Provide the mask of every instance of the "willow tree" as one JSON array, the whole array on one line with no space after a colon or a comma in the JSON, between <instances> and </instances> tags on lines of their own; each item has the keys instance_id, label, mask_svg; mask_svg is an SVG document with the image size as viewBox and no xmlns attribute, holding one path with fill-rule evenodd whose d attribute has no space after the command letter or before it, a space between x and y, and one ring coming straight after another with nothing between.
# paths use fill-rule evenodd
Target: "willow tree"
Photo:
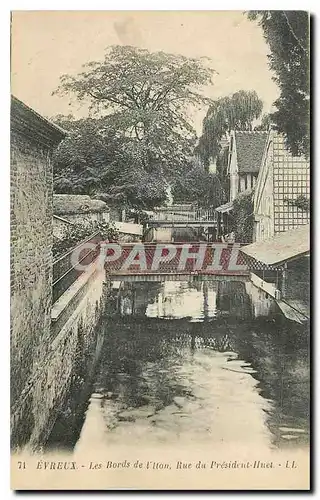
<instances>
[{"instance_id":1,"label":"willow tree","mask_svg":"<svg viewBox=\"0 0 320 500\"><path fill-rule=\"evenodd\" d=\"M170 178L181 174L186 163L191 161L194 151L196 135L190 121L190 109L208 104L209 100L202 95L201 87L211 83L214 71L204 59L196 59L161 52L151 53L147 50L128 46L112 46L107 50L103 60L88 62L79 75L64 75L61 79L61 84L55 93L62 95L75 96L78 101L88 103L93 117L103 118L105 130L112 129L116 136L126 137L126 161L130 166L129 152L133 157L132 165L138 168L137 177L143 178L147 175L156 174L170 182Z\"/></svg>"},{"instance_id":2,"label":"willow tree","mask_svg":"<svg viewBox=\"0 0 320 500\"><path fill-rule=\"evenodd\" d=\"M213 102L209 108L203 122L203 131L198 146L199 154L206 165L209 165L210 160L215 160L220 153L221 145L221 139L232 130L252 130L254 121L260 117L263 107L263 103L255 91L243 91L241 90L230 96L223 97Z\"/></svg>"},{"instance_id":3,"label":"willow tree","mask_svg":"<svg viewBox=\"0 0 320 500\"><path fill-rule=\"evenodd\" d=\"M267 131L275 126L274 125L270 113L265 113L267 114L263 114L261 118L260 124L254 127L254 130L257 131Z\"/></svg>"}]
</instances>

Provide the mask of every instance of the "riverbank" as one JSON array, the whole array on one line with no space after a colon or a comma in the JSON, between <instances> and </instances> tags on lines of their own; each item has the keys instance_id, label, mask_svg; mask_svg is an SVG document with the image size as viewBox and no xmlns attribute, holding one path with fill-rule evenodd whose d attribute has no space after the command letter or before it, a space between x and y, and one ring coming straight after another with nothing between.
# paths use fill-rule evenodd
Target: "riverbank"
<instances>
[{"instance_id":1,"label":"riverbank","mask_svg":"<svg viewBox=\"0 0 320 500\"><path fill-rule=\"evenodd\" d=\"M134 313L129 306L128 288L119 293L127 300L126 307L121 307L121 300L116 297L108 314L104 316L102 327L106 333L100 361L91 386L91 392L71 439L66 435L59 443L72 454L89 453L92 448L107 452L110 447L152 442L156 446L167 443L186 446L192 442L203 443L210 441L215 448L222 440L226 446L235 447L260 443L261 447L269 450L307 446L309 441L309 339L306 325L295 325L279 317L251 317L255 310L247 308L247 317L233 316L232 289L228 288L229 298L213 303L214 288L204 293L203 286L177 283L173 285L143 286L136 287ZM240 301L238 284L234 284L237 290L236 304ZM172 311L176 311L176 318L172 317ZM180 318L182 309L185 316Z\"/></svg>"}]
</instances>

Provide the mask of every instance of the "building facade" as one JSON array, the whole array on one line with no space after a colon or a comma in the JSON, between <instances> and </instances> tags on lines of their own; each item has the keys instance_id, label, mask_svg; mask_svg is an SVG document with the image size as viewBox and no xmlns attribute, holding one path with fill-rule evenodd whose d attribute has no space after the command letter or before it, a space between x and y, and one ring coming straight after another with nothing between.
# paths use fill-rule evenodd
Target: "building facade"
<instances>
[{"instance_id":1,"label":"building facade","mask_svg":"<svg viewBox=\"0 0 320 500\"><path fill-rule=\"evenodd\" d=\"M310 196L310 166L308 161L303 157L295 157L290 154L285 146L284 138L274 131L270 131L266 145L256 186L254 198L254 241L260 241L272 237L278 233L297 228L301 225L309 223L310 217L309 210L299 206L298 200L305 200L305 205L308 204Z\"/></svg>"},{"instance_id":2,"label":"building facade","mask_svg":"<svg viewBox=\"0 0 320 500\"><path fill-rule=\"evenodd\" d=\"M255 188L263 156L268 135L267 131L232 131L228 137L229 141L229 147L226 170L227 172L227 184L226 189L228 193L228 202L216 208L217 218L217 236L218 240L225 235L229 233L230 229L233 225L232 221L233 217L233 202L241 193L252 193Z\"/></svg>"}]
</instances>

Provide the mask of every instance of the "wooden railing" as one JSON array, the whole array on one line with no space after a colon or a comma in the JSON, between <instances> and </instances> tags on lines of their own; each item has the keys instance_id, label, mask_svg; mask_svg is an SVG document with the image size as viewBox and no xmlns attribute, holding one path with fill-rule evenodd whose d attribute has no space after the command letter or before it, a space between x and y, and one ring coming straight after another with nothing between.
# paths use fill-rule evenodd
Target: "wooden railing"
<instances>
[{"instance_id":1,"label":"wooden railing","mask_svg":"<svg viewBox=\"0 0 320 500\"><path fill-rule=\"evenodd\" d=\"M72 257L76 251L78 256L77 262L83 266L91 264L98 256L99 254L100 243L102 239L99 232L96 232L73 248L61 256L53 262L53 303L55 303L62 295L78 278L84 271L75 267L72 261ZM92 249L86 248L86 243L91 243L95 246Z\"/></svg>"},{"instance_id":2,"label":"wooden railing","mask_svg":"<svg viewBox=\"0 0 320 500\"><path fill-rule=\"evenodd\" d=\"M213 208L205 209L195 209L190 211L168 210L164 212L160 210L153 215L150 220L164 221L181 222L197 222L217 221L217 214Z\"/></svg>"}]
</instances>

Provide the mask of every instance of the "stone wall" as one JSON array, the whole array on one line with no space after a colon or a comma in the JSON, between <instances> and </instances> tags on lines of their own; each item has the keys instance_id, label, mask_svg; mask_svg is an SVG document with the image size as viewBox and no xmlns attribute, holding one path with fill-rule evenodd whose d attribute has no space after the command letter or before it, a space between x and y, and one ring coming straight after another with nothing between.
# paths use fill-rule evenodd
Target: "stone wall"
<instances>
[{"instance_id":1,"label":"stone wall","mask_svg":"<svg viewBox=\"0 0 320 500\"><path fill-rule=\"evenodd\" d=\"M103 339L103 331L98 335L99 330L98 325L105 305L104 282L105 273L91 267L82 277L76 290L67 291L54 305L52 312L53 319L50 342L46 357L42 359L28 384L27 390L21 395L12 411L13 428L15 429L13 440L21 446L26 445L33 450L37 449L45 444L68 394L71 385L79 380L83 381L89 378L97 360Z\"/></svg>"},{"instance_id":2,"label":"stone wall","mask_svg":"<svg viewBox=\"0 0 320 500\"><path fill-rule=\"evenodd\" d=\"M172 229L170 228L150 228L147 234L146 233L145 241L148 242L171 242L172 238Z\"/></svg>"},{"instance_id":3,"label":"stone wall","mask_svg":"<svg viewBox=\"0 0 320 500\"><path fill-rule=\"evenodd\" d=\"M63 136L62 132L17 100L13 98L11 111L11 382L11 395L14 403L39 362L46 354L50 332L52 267L52 173L51 156L54 145L58 143Z\"/></svg>"},{"instance_id":4,"label":"stone wall","mask_svg":"<svg viewBox=\"0 0 320 500\"><path fill-rule=\"evenodd\" d=\"M63 132L15 98L12 98L11 117L11 443L12 449L18 450L26 446L33 450L42 446L46 441L70 388L76 379L86 376L91 370L102 340L98 335L98 325L105 303L103 297L105 272L91 265L52 307L52 196L52 173L51 156L54 148L64 136Z\"/></svg>"},{"instance_id":5,"label":"stone wall","mask_svg":"<svg viewBox=\"0 0 320 500\"><path fill-rule=\"evenodd\" d=\"M45 354L47 340L50 332L51 296L52 268L51 264L52 232L51 201L51 168L48 148L41 147L18 134L13 133L11 137L11 179L12 183L11 196L11 309L12 316L11 323L11 378L12 382L11 393L13 400L20 394L26 381L31 374L35 365Z\"/></svg>"},{"instance_id":6,"label":"stone wall","mask_svg":"<svg viewBox=\"0 0 320 500\"><path fill-rule=\"evenodd\" d=\"M11 105L11 402L13 407L28 385L42 359L46 357L49 347L51 318L52 252L52 172L51 157L54 146L63 138L64 133L18 100L13 97Z\"/></svg>"}]
</instances>

